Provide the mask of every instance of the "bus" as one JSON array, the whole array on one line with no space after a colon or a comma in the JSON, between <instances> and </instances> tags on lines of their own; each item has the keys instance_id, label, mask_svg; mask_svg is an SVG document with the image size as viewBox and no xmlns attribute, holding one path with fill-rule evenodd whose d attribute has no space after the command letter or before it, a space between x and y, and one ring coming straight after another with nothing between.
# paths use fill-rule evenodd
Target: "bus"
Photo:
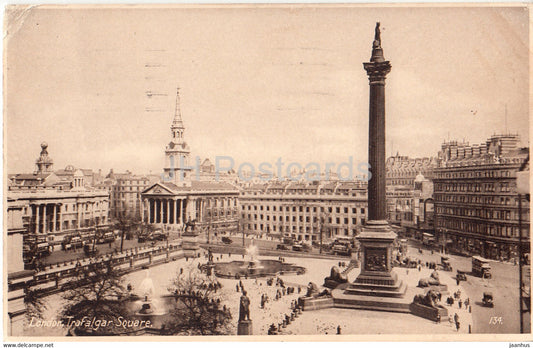
<instances>
[{"instance_id":1,"label":"bus","mask_svg":"<svg viewBox=\"0 0 533 348\"><path fill-rule=\"evenodd\" d=\"M338 237L332 244L332 252L336 255L351 255L352 248L354 247L354 243L353 238L349 237Z\"/></svg>"},{"instance_id":2,"label":"bus","mask_svg":"<svg viewBox=\"0 0 533 348\"><path fill-rule=\"evenodd\" d=\"M472 274L483 278L490 278L492 277L491 270L490 261L486 259L479 256L473 256L472 259Z\"/></svg>"}]
</instances>

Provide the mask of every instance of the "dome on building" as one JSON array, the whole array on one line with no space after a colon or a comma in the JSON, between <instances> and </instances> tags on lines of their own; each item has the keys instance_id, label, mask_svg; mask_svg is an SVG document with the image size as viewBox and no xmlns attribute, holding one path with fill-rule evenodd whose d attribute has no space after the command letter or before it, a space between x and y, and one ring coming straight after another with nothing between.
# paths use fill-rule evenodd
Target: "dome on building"
<instances>
[{"instance_id":1,"label":"dome on building","mask_svg":"<svg viewBox=\"0 0 533 348\"><path fill-rule=\"evenodd\" d=\"M424 176L419 172L419 173L415 178L415 182L422 182L426 180Z\"/></svg>"}]
</instances>

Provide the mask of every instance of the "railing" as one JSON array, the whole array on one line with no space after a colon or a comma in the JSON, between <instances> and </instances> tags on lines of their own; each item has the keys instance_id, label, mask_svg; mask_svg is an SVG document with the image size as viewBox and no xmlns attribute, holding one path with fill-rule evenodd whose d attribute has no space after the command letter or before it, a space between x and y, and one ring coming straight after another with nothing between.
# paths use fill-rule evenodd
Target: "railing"
<instances>
[{"instance_id":1,"label":"railing","mask_svg":"<svg viewBox=\"0 0 533 348\"><path fill-rule=\"evenodd\" d=\"M176 260L183 257L183 251L179 245L169 245L168 247L164 246L154 247L145 247L130 249L122 253L116 252L97 257L87 257L82 259L60 262L46 267L42 270L35 274L30 286L39 292L43 296L52 293L70 288L77 285L73 279L80 270L87 269L92 265L111 261L115 267L117 267L121 273L127 273L151 266Z\"/></svg>"}]
</instances>

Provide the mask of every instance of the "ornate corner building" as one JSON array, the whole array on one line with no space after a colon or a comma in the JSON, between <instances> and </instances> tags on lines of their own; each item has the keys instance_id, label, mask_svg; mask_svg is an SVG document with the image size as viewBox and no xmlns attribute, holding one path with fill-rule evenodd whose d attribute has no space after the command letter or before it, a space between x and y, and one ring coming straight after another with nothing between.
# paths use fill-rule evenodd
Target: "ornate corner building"
<instances>
[{"instance_id":1,"label":"ornate corner building","mask_svg":"<svg viewBox=\"0 0 533 348\"><path fill-rule=\"evenodd\" d=\"M470 255L480 255L487 258L506 260L515 259L518 254L518 245L521 232L522 247L529 252L530 239L529 232L529 203L524 201L520 212L517 190L517 172L527 159L530 148L518 148L519 138L517 134L493 135L484 144L476 145L454 141L444 143L439 154L440 164L436 170L434 179L435 223L437 243L447 251ZM522 231L519 230L519 213L522 219Z\"/></svg>"},{"instance_id":2,"label":"ornate corner building","mask_svg":"<svg viewBox=\"0 0 533 348\"><path fill-rule=\"evenodd\" d=\"M47 144L42 142L40 155L36 162L36 169L34 173L8 175L8 189L6 193L8 209L12 206L21 206L21 215L23 227L25 231L23 235L25 262L29 257L48 253L60 245L67 237L78 236L84 239L94 238L96 228L101 231L109 228L109 195L108 191L92 188L92 180L96 175L89 170L77 169L72 166L68 166L63 170L53 171L53 161L48 155Z\"/></svg>"}]
</instances>

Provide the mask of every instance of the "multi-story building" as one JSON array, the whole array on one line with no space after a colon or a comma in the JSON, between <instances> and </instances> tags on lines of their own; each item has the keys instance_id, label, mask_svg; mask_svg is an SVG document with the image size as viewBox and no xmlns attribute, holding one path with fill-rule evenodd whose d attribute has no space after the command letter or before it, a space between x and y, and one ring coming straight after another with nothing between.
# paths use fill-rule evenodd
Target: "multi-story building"
<instances>
[{"instance_id":1,"label":"multi-story building","mask_svg":"<svg viewBox=\"0 0 533 348\"><path fill-rule=\"evenodd\" d=\"M141 194L143 205L141 212L141 217L144 222L161 227L168 231L183 231L186 222L195 222L196 227L199 231L203 231L223 234L237 232L239 220L238 207L239 189L231 183L205 180L194 180L193 165L190 159L190 149L184 138L185 127L182 120L179 102L179 90L177 92L176 109L173 121L171 125L171 140L165 148L165 163L163 179L144 190Z\"/></svg>"},{"instance_id":2,"label":"multi-story building","mask_svg":"<svg viewBox=\"0 0 533 348\"><path fill-rule=\"evenodd\" d=\"M136 175L127 170L125 173L114 173L112 168L102 184L106 186L110 193L110 218L116 218L119 216L128 216L136 220L141 218L142 203L141 198L141 193L152 184L153 184L147 176L140 175Z\"/></svg>"},{"instance_id":3,"label":"multi-story building","mask_svg":"<svg viewBox=\"0 0 533 348\"><path fill-rule=\"evenodd\" d=\"M366 183L341 181L335 182L298 182L290 181L282 182L275 181L267 183L250 185L243 190L240 199L242 225L247 232L282 237L291 237L299 241L319 242L321 238L324 243L340 236L355 236L365 223L367 216L367 202Z\"/></svg>"},{"instance_id":4,"label":"multi-story building","mask_svg":"<svg viewBox=\"0 0 533 348\"><path fill-rule=\"evenodd\" d=\"M438 159L435 157L413 158L397 155L388 158L386 162L387 173L386 178L387 216L390 223L397 226L410 225L417 223L417 216L415 211L419 207L420 192L416 192L415 186L417 179L431 182L434 175L434 171L438 164ZM424 186L426 190L431 186L426 183Z\"/></svg>"},{"instance_id":5,"label":"multi-story building","mask_svg":"<svg viewBox=\"0 0 533 348\"><path fill-rule=\"evenodd\" d=\"M62 178L52 172L53 162L48 156L47 145L43 142L41 156L36 160L37 169L35 173L13 175L7 193L8 202L21 206L23 222L26 232L24 236L26 241L38 240L45 241L52 248L63 241L64 237L68 235L75 235L88 236L94 233L95 228L103 229L108 227L109 195L107 191L98 190L86 185L84 173L80 170L74 170L72 174L68 179ZM25 242L25 248L31 250L31 246Z\"/></svg>"},{"instance_id":6,"label":"multi-story building","mask_svg":"<svg viewBox=\"0 0 533 348\"><path fill-rule=\"evenodd\" d=\"M517 172L524 163L529 153L529 148L518 148L518 135L494 135L481 145L471 145L467 143L447 142L443 144L439 157L441 161L434 178L435 222L438 242L448 250L471 255L478 254L487 258L508 260L516 257L519 238L521 233L524 248L529 249L529 204L523 201L521 213L519 207L516 183ZM522 218L522 231L519 230L519 212Z\"/></svg>"}]
</instances>

